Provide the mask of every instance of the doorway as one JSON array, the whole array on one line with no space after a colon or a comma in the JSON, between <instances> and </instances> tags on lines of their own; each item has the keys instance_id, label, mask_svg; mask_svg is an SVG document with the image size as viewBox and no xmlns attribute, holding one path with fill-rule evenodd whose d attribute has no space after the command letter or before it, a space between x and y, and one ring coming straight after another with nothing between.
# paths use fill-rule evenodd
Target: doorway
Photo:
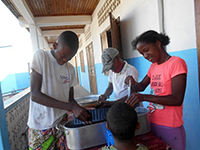
<instances>
[{"instance_id":1,"label":"doorway","mask_svg":"<svg viewBox=\"0 0 200 150\"><path fill-rule=\"evenodd\" d=\"M88 66L88 70L89 76L90 88L91 94L97 94L97 89L96 78L95 69L94 62L94 58L93 47L92 42L86 47L86 51Z\"/></svg>"}]
</instances>

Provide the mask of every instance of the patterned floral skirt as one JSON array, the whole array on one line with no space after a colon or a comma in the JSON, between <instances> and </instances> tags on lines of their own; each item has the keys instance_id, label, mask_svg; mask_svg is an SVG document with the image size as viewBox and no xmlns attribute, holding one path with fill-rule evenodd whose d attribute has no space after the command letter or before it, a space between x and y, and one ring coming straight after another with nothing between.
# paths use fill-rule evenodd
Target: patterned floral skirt
<instances>
[{"instance_id":1,"label":"patterned floral skirt","mask_svg":"<svg viewBox=\"0 0 200 150\"><path fill-rule=\"evenodd\" d=\"M70 150L67 147L66 137L65 133L60 130L58 130L54 127L46 130L37 130L30 128L29 127L28 134L28 140L29 150ZM66 119L67 116L65 116L62 121Z\"/></svg>"}]
</instances>

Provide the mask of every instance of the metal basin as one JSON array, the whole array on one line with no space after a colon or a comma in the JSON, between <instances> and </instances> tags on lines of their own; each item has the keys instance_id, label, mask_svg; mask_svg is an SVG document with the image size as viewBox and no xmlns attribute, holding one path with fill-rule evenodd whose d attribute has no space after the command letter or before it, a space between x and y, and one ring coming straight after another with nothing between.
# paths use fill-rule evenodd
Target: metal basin
<instances>
[{"instance_id":1,"label":"metal basin","mask_svg":"<svg viewBox=\"0 0 200 150\"><path fill-rule=\"evenodd\" d=\"M135 131L135 136L144 134L151 131L150 124L149 111L150 110L144 107L138 107L134 110L136 110L138 117L138 123L139 121L141 125L140 129Z\"/></svg>"},{"instance_id":2,"label":"metal basin","mask_svg":"<svg viewBox=\"0 0 200 150\"><path fill-rule=\"evenodd\" d=\"M106 137L106 121L89 125L74 125L72 120L63 125L62 128L64 131L66 135L66 137L67 145L70 150L79 150L88 148L93 147L99 145L105 144L107 142Z\"/></svg>"}]
</instances>

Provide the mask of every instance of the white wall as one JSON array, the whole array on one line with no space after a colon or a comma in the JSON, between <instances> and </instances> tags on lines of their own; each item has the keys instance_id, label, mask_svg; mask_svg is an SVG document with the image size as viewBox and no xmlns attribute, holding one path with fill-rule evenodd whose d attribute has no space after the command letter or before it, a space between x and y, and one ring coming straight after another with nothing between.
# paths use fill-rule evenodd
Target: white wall
<instances>
[{"instance_id":1,"label":"white wall","mask_svg":"<svg viewBox=\"0 0 200 150\"><path fill-rule=\"evenodd\" d=\"M95 63L101 63L101 53L102 55L101 40L100 35L109 25L109 19L107 18L103 24L102 23L100 27L98 24L98 18L97 14L102 6L104 4L105 0L100 0L99 4L98 4L97 8L94 12L92 16L92 22L91 27L92 33L93 47L95 59Z\"/></svg>"},{"instance_id":2,"label":"white wall","mask_svg":"<svg viewBox=\"0 0 200 150\"><path fill-rule=\"evenodd\" d=\"M157 0L141 0L133 1L129 0L124 0L123 2L122 0L121 12L119 13L123 14L119 17L121 17L121 26L122 44L123 48L124 56L125 59L140 56L140 54L136 51L132 51L131 41L137 36L143 32L147 30L152 29L157 31L159 30L159 26L158 7Z\"/></svg>"},{"instance_id":3,"label":"white wall","mask_svg":"<svg viewBox=\"0 0 200 150\"><path fill-rule=\"evenodd\" d=\"M165 25L166 32L169 36L171 38L171 42L169 45L167 50L170 51L176 51L186 49L196 48L196 33L195 28L194 5L194 1L188 0L184 0L184 2L181 0L164 0L165 23Z\"/></svg>"},{"instance_id":4,"label":"white wall","mask_svg":"<svg viewBox=\"0 0 200 150\"><path fill-rule=\"evenodd\" d=\"M124 57L126 59L141 56L137 51L132 50L131 42L134 38L147 30L151 29L160 32L160 26L159 11L158 7L160 7L158 1L160 0L121 0L121 3L113 13L116 18L120 15L121 27L121 31L122 45ZM165 23L164 23L166 34L170 36L171 42L167 49L169 51L176 51L185 49L196 48L195 22L194 15L194 1L188 0L184 0L184 4L182 0L164 0L164 13ZM92 40L93 44L93 47L95 59L95 63L101 63L101 43L100 34L110 25L109 18L106 19L101 26L98 25L98 21L97 14L103 5L106 0L101 0L98 5L92 16L92 23L90 24L92 35L86 42L84 33L79 37L82 38L83 46L80 50L84 50L84 55L85 65L87 65L87 59L86 55L85 48ZM85 30L89 27L86 25ZM80 66L80 62L78 62L78 66Z\"/></svg>"},{"instance_id":5,"label":"white wall","mask_svg":"<svg viewBox=\"0 0 200 150\"><path fill-rule=\"evenodd\" d=\"M121 0L121 3L113 13L116 19L119 15L120 16L121 26L121 32L122 44L124 56L125 59L140 56L140 54L136 51L132 51L131 41L138 35L145 31L149 29L153 29L159 31L159 25L158 8L158 4L157 0ZM105 1L106 0L101 0L98 5L92 16L92 22L90 26L91 26L92 37L83 44L85 48L91 41L93 42L93 46L95 59L95 63L101 63L101 43L100 34L107 29L110 24L109 19L108 17L101 25L101 26L98 25L98 21L97 14L103 5ZM84 36L79 37L84 39ZM87 25L85 28L87 29Z\"/></svg>"}]
</instances>

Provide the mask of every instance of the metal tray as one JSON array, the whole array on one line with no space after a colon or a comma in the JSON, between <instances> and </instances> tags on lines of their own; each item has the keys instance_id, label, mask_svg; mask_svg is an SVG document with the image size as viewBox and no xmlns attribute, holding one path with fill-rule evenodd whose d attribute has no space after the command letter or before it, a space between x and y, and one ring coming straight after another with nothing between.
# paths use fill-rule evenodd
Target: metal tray
<instances>
[{"instance_id":1,"label":"metal tray","mask_svg":"<svg viewBox=\"0 0 200 150\"><path fill-rule=\"evenodd\" d=\"M75 99L79 105L83 106L91 104L97 103L97 102L99 95L90 95L83 97L79 97Z\"/></svg>"}]
</instances>

